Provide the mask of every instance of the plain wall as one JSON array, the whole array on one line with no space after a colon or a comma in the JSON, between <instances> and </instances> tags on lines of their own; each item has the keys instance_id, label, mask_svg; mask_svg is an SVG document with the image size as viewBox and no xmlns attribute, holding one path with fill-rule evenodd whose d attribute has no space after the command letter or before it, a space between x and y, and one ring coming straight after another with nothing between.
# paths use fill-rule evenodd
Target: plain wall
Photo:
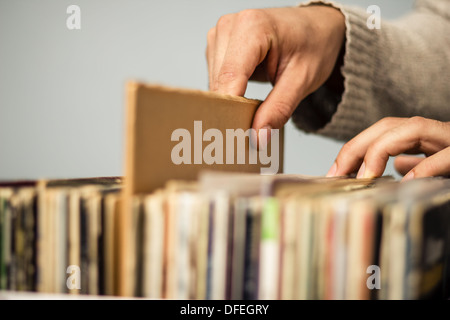
<instances>
[{"instance_id":1,"label":"plain wall","mask_svg":"<svg viewBox=\"0 0 450 320\"><path fill-rule=\"evenodd\" d=\"M127 80L133 79L179 87L207 90L206 34L222 15L248 8L276 7L296 5L300 1L260 0L221 0L184 1L122 0L87 0L81 1L49 0L33 1L0 0L0 179L19 179L112 176L123 175L124 145L124 87ZM301 132L288 123L286 127L285 172L313 175L325 175L341 147L341 142ZM392 19L412 9L413 0L386 1L341 1L365 8L372 4L380 6L383 19ZM70 30L66 27L67 7L75 3L81 7L81 30ZM263 99L271 89L270 85L250 84L245 97ZM395 174L390 161L385 174Z\"/></svg>"}]
</instances>

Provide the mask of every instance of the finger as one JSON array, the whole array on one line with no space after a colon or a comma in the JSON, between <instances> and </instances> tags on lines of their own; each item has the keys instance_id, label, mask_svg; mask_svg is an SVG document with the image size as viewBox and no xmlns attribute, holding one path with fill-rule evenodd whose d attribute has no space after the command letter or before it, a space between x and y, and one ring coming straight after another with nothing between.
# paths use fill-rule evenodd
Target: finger
<instances>
[{"instance_id":1,"label":"finger","mask_svg":"<svg viewBox=\"0 0 450 320\"><path fill-rule=\"evenodd\" d=\"M382 175L390 156L396 156L403 153L413 151L416 153L422 153L429 155L436 153L450 145L450 126L438 121L416 117L409 119L399 126L385 133L374 142L368 149L364 159L365 171L360 173L360 176L366 178L374 178Z\"/></svg>"},{"instance_id":2,"label":"finger","mask_svg":"<svg viewBox=\"0 0 450 320\"><path fill-rule=\"evenodd\" d=\"M293 112L300 102L303 96L302 86L304 82L303 79L306 78L297 72L298 68L294 67L287 68L275 84L273 88L263 103L261 104L256 113L253 122L253 129L258 130L262 128L276 129L280 129L284 126L291 116Z\"/></svg>"},{"instance_id":3,"label":"finger","mask_svg":"<svg viewBox=\"0 0 450 320\"><path fill-rule=\"evenodd\" d=\"M394 162L394 166L396 170L400 175L404 176L422 161L426 158L423 157L401 156L396 157L396 158Z\"/></svg>"},{"instance_id":4,"label":"finger","mask_svg":"<svg viewBox=\"0 0 450 320\"><path fill-rule=\"evenodd\" d=\"M208 31L207 36L207 43L206 54L208 70L208 82L209 88L210 90L213 82L212 79L214 74L213 73L214 56L215 48L216 28L214 27Z\"/></svg>"},{"instance_id":5,"label":"finger","mask_svg":"<svg viewBox=\"0 0 450 320\"><path fill-rule=\"evenodd\" d=\"M410 180L417 178L434 177L440 177L438 176L446 177L450 176L450 147L447 147L422 161L407 174L402 180L402 182Z\"/></svg>"},{"instance_id":6,"label":"finger","mask_svg":"<svg viewBox=\"0 0 450 320\"><path fill-rule=\"evenodd\" d=\"M354 173L359 169L361 165L368 148L375 140L388 131L407 120L404 118L399 118L387 117L377 122L359 134L344 145L339 152L333 165L327 175L327 177L344 176Z\"/></svg>"},{"instance_id":7,"label":"finger","mask_svg":"<svg viewBox=\"0 0 450 320\"><path fill-rule=\"evenodd\" d=\"M271 46L271 40L269 36L270 33L266 30L264 26L258 24L257 15L257 11L249 10L236 16L234 21L230 39L222 62L213 80L214 82L213 88L217 91L226 94L243 96L245 93L248 81L254 72L256 68L265 58Z\"/></svg>"},{"instance_id":8,"label":"finger","mask_svg":"<svg viewBox=\"0 0 450 320\"><path fill-rule=\"evenodd\" d=\"M215 44L214 51L213 56L214 54L212 67L213 83L215 77L217 77L222 66L223 62L228 46L230 39L231 32L235 15L230 14L220 17L217 23L214 42ZM218 89L213 87L213 90Z\"/></svg>"}]
</instances>

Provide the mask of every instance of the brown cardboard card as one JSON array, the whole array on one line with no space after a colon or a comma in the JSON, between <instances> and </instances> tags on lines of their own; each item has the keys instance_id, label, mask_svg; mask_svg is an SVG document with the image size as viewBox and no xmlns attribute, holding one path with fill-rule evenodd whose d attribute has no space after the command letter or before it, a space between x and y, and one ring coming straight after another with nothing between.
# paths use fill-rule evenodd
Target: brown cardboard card
<instances>
[{"instance_id":1,"label":"brown cardboard card","mask_svg":"<svg viewBox=\"0 0 450 320\"><path fill-rule=\"evenodd\" d=\"M197 90L181 89L132 82L127 85L127 124L126 181L128 190L131 194L151 192L163 186L168 180L196 180L199 172L204 169L225 171L263 173L282 173L283 129L278 132L278 148L271 142L266 149L253 152L249 137L254 131L250 130L253 117L261 101ZM272 131L272 139L275 140L275 136Z\"/></svg>"}]
</instances>

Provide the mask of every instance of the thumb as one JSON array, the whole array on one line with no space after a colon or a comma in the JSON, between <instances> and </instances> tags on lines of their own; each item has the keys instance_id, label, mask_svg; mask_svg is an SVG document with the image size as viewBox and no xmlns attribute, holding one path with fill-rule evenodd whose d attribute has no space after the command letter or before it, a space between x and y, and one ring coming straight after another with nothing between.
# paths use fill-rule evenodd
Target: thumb
<instances>
[{"instance_id":1,"label":"thumb","mask_svg":"<svg viewBox=\"0 0 450 320\"><path fill-rule=\"evenodd\" d=\"M281 129L288 121L300 102L303 96L301 88L303 87L303 82L297 73L286 70L277 82L265 100L258 109L255 115L252 126L254 130L258 131L263 128L277 129Z\"/></svg>"},{"instance_id":2,"label":"thumb","mask_svg":"<svg viewBox=\"0 0 450 320\"><path fill-rule=\"evenodd\" d=\"M448 147L423 160L415 167L404 177L402 181L406 181L411 180L415 178L436 177L441 176L450 176L450 147Z\"/></svg>"},{"instance_id":3,"label":"thumb","mask_svg":"<svg viewBox=\"0 0 450 320\"><path fill-rule=\"evenodd\" d=\"M394 166L396 170L399 174L403 176L405 175L422 161L425 159L423 157L411 156L397 156L394 162Z\"/></svg>"}]
</instances>

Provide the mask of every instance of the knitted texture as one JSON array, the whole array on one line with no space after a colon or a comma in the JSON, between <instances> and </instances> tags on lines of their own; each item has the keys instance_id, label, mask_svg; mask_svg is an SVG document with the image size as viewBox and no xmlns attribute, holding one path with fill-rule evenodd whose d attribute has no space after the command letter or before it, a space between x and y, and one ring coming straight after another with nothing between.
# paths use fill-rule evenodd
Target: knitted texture
<instances>
[{"instance_id":1,"label":"knitted texture","mask_svg":"<svg viewBox=\"0 0 450 320\"><path fill-rule=\"evenodd\" d=\"M307 5L314 3L333 6L341 11L345 17L346 27L346 37L344 61L341 72L345 79L343 94L338 96L323 86L301 102L291 118L297 127L303 131L322 135L338 140L346 141L384 117L405 117L420 116L450 122L450 0L422 0L416 2L412 11L399 19L390 21L382 20L380 29L368 29L367 20L370 14L363 9L326 1L315 1L302 4Z\"/></svg>"}]
</instances>

